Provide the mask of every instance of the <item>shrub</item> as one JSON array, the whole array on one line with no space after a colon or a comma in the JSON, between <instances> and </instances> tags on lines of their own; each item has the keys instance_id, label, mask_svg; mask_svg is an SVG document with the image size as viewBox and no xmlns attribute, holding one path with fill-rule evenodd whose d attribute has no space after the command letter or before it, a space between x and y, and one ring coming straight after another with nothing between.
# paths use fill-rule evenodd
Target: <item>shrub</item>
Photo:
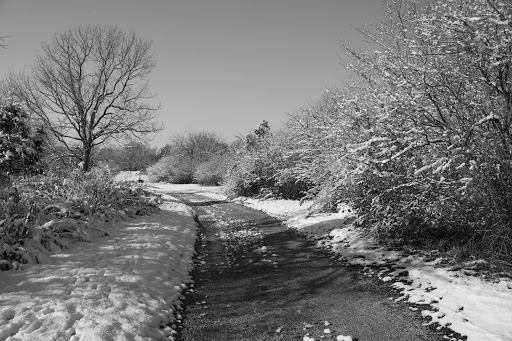
<instances>
[{"instance_id":1,"label":"shrub","mask_svg":"<svg viewBox=\"0 0 512 341\"><path fill-rule=\"evenodd\" d=\"M220 155L213 158L209 161L200 164L197 168L194 174L194 182L203 185L221 185L226 174L231 164L233 163L230 156L226 155Z\"/></svg>"},{"instance_id":2,"label":"shrub","mask_svg":"<svg viewBox=\"0 0 512 341\"><path fill-rule=\"evenodd\" d=\"M232 165L228 171L224 182L227 194L231 196L248 196L271 197L290 199L302 199L310 187L310 183L304 179L299 179L291 169L297 160L293 151L288 143L288 137L283 132L271 133L267 122L263 121L257 129L246 137L245 145L239 149Z\"/></svg>"},{"instance_id":3,"label":"shrub","mask_svg":"<svg viewBox=\"0 0 512 341\"><path fill-rule=\"evenodd\" d=\"M221 170L217 171L219 165L215 160L223 155L227 153L227 145L220 136L214 133L205 131L196 131L183 134L176 134L170 137L170 143L163 147L158 154L162 156L160 160L155 164L147 169L151 181L164 181L177 184L186 183L190 183L197 181L207 183L218 183L219 176L222 176ZM202 166L198 173L197 171L200 166Z\"/></svg>"},{"instance_id":4,"label":"shrub","mask_svg":"<svg viewBox=\"0 0 512 341\"><path fill-rule=\"evenodd\" d=\"M8 179L10 175L24 173L30 173L40 171L41 167L40 162L44 139L44 133L42 129L34 128L30 125L28 116L24 111L21 105L9 99L2 99L0 102L0 187L3 181L1 179Z\"/></svg>"},{"instance_id":5,"label":"shrub","mask_svg":"<svg viewBox=\"0 0 512 341\"><path fill-rule=\"evenodd\" d=\"M177 184L193 183L194 167L187 161L177 156L171 155L162 158L153 165L147 168L147 173L150 181L158 182L161 181Z\"/></svg>"},{"instance_id":6,"label":"shrub","mask_svg":"<svg viewBox=\"0 0 512 341\"><path fill-rule=\"evenodd\" d=\"M108 165L111 169L115 169L118 171L144 171L149 166L153 164L158 160L156 152L156 148L151 147L146 143L135 141L133 141L123 146L104 146L94 151L92 158L93 164L96 166Z\"/></svg>"},{"instance_id":7,"label":"shrub","mask_svg":"<svg viewBox=\"0 0 512 341\"><path fill-rule=\"evenodd\" d=\"M104 222L122 219L127 216L145 215L158 210L158 200L140 187L133 184L120 184L113 182L109 169L93 169L87 173L78 169L65 178L54 174L15 178L11 186L0 191L0 267L5 270L15 267L17 263L38 262L48 262L47 256L56 250L67 247L74 241L91 241L92 237L108 235L108 230L103 226Z\"/></svg>"},{"instance_id":8,"label":"shrub","mask_svg":"<svg viewBox=\"0 0 512 341\"><path fill-rule=\"evenodd\" d=\"M270 174L265 174L265 167L261 167L260 160L251 154L248 154L237 157L233 166L229 169L224 182L226 194L231 197L244 196L250 197L252 196L256 196L265 190L264 189L269 187L270 183Z\"/></svg>"}]
</instances>

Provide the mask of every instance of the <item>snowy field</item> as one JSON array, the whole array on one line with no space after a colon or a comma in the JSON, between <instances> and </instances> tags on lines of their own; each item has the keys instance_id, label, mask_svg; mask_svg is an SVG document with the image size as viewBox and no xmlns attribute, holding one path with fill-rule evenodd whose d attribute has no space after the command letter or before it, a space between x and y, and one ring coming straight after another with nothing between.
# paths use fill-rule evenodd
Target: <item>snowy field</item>
<instances>
[{"instance_id":1,"label":"snowy field","mask_svg":"<svg viewBox=\"0 0 512 341\"><path fill-rule=\"evenodd\" d=\"M477 260L467 263L462 267L452 268L441 265L442 257L428 260L424 257L416 255L406 255L401 252L391 250L361 236L351 225L354 217L347 207L342 208L337 214L311 214L307 211L308 205L299 206L297 201L281 200L268 200L262 201L249 198L236 198L238 202L281 218L286 217L285 223L316 241L317 245L333 251L333 257L346 261L351 264L359 264L365 267L365 272L372 276L376 265L379 269L377 275L382 281L388 282L402 294L397 300L405 302L411 310L418 310L426 320L426 324L434 324L447 327L456 332L466 336L468 341L512 341L512 279L506 277L490 282L478 277L478 272L474 271L484 260ZM448 340L458 340L454 335Z\"/></svg>"},{"instance_id":2,"label":"snowy field","mask_svg":"<svg viewBox=\"0 0 512 341\"><path fill-rule=\"evenodd\" d=\"M169 196L164 196L165 203L161 206L162 211L153 215L110 224L106 226L110 236L96 239L89 243L74 243L71 248L51 256L50 264L25 264L20 270L0 272L0 341L29 340L33 341L64 340L74 341L83 340L172 340L175 333L175 321L181 317L177 311L184 288L191 284L190 273L197 229L191 209Z\"/></svg>"}]
</instances>

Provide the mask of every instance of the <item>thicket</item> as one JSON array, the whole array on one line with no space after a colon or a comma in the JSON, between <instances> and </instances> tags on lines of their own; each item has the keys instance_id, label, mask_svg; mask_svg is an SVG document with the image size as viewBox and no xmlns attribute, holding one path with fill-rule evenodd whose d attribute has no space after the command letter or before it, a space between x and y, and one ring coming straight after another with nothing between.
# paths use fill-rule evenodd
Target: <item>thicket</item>
<instances>
[{"instance_id":1,"label":"thicket","mask_svg":"<svg viewBox=\"0 0 512 341\"><path fill-rule=\"evenodd\" d=\"M254 196L266 198L271 197L289 199L300 199L308 189L309 183L307 179L299 179L290 171L297 159L293 147L284 132L272 133L267 121L263 121L252 133L247 135L232 151L232 163L226 174L224 183L226 192L229 196Z\"/></svg>"},{"instance_id":2,"label":"thicket","mask_svg":"<svg viewBox=\"0 0 512 341\"><path fill-rule=\"evenodd\" d=\"M282 170L272 157L262 158L269 163L260 162L261 154L247 151L234 168L261 167L258 171L241 172L229 181L247 184L239 187L251 189L239 194L252 195L259 191L254 180L263 187L285 173L309 186L301 194L306 198L314 198L323 210L334 210L342 202L349 202L359 214L358 223L383 238L395 238L405 242L437 247L442 249L457 248L464 252L475 251L510 262L512 255L512 159L511 149L512 93L512 4L504 0L465 0L437 1L395 0L385 4L385 17L376 25L360 31L373 45L371 51L359 51L344 45L346 66L360 79L355 84L328 91L317 103L290 115L283 135L294 144L292 148L270 143L264 155L293 155L293 162ZM243 177L248 174L257 174L259 178Z\"/></svg>"},{"instance_id":3,"label":"thicket","mask_svg":"<svg viewBox=\"0 0 512 341\"><path fill-rule=\"evenodd\" d=\"M22 173L26 174L39 172L42 167L42 157L44 142L46 135L44 131L41 127L32 126L28 116L23 109L21 104L15 102L8 98L0 98L0 185L8 183L11 175Z\"/></svg>"},{"instance_id":4,"label":"thicket","mask_svg":"<svg viewBox=\"0 0 512 341\"><path fill-rule=\"evenodd\" d=\"M103 146L97 150L93 151L91 164L94 166L107 166L111 169L117 171L145 171L147 167L151 166L158 161L157 149L150 146L144 142L135 140L122 145Z\"/></svg>"},{"instance_id":5,"label":"thicket","mask_svg":"<svg viewBox=\"0 0 512 341\"><path fill-rule=\"evenodd\" d=\"M227 152L219 154L212 157L207 161L199 164L195 170L193 177L193 181L201 185L210 186L217 186L223 184L225 175L227 173L230 166L233 164L231 155Z\"/></svg>"},{"instance_id":6,"label":"thicket","mask_svg":"<svg viewBox=\"0 0 512 341\"><path fill-rule=\"evenodd\" d=\"M228 150L228 146L219 135L212 132L202 131L191 131L186 133L172 135L168 144L161 149L160 153L160 160L146 169L151 181L163 181L176 184L195 183L214 185L222 182L222 176L225 172L226 168L226 157Z\"/></svg>"},{"instance_id":7,"label":"thicket","mask_svg":"<svg viewBox=\"0 0 512 341\"><path fill-rule=\"evenodd\" d=\"M109 168L93 168L88 173L80 169L69 170L62 169L57 173L51 171L45 162L47 137L42 130L38 128L25 112L22 105L3 98L0 102L0 173L2 181L0 183L0 270L8 270L29 262L49 262L49 255L75 241L91 241L91 237L109 235L104 223L109 221L123 219L137 215L144 215L158 210L158 199L135 184L115 183Z\"/></svg>"},{"instance_id":8,"label":"thicket","mask_svg":"<svg viewBox=\"0 0 512 341\"><path fill-rule=\"evenodd\" d=\"M14 179L9 186L0 189L0 270L16 268L21 264L31 262L46 263L51 253L63 248L67 248L74 241L91 241L94 236L108 236L108 228L104 222L121 220L138 215L146 215L158 210L158 198L134 184L114 182L109 169L94 168L86 173L77 169L63 177L52 173L34 176L21 176Z\"/></svg>"}]
</instances>

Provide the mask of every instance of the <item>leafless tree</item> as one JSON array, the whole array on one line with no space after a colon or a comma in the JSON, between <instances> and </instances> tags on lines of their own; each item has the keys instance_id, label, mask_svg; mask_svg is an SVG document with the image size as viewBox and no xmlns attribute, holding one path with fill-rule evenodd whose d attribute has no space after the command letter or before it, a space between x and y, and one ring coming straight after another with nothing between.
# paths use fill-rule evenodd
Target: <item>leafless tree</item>
<instances>
[{"instance_id":1,"label":"leafless tree","mask_svg":"<svg viewBox=\"0 0 512 341\"><path fill-rule=\"evenodd\" d=\"M224 153L227 149L227 145L221 136L213 132L205 131L190 131L183 134L175 134L170 137L170 144L168 148L171 152L171 154L176 154L196 164L208 161L212 156Z\"/></svg>"},{"instance_id":2,"label":"leafless tree","mask_svg":"<svg viewBox=\"0 0 512 341\"><path fill-rule=\"evenodd\" d=\"M151 50L151 42L136 36L135 33L126 33L115 27L81 26L67 31L56 33L52 39L42 44L42 53L38 56L30 74L11 74L9 81L10 88L19 99L24 101L29 111L49 129L59 144L64 146L67 154L81 163L84 172L90 168L93 149L111 139L121 139L128 138L147 139L147 135L161 129L156 121L156 107L147 102L155 96L149 92L148 76L155 66Z\"/></svg>"}]
</instances>

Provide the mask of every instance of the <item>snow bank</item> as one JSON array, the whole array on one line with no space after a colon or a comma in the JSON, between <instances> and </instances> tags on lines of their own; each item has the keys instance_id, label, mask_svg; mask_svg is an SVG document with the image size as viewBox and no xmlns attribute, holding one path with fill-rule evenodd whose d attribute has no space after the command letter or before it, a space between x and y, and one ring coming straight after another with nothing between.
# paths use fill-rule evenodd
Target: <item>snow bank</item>
<instances>
[{"instance_id":1,"label":"snow bank","mask_svg":"<svg viewBox=\"0 0 512 341\"><path fill-rule=\"evenodd\" d=\"M299 214L307 214L308 210L311 206L313 202L308 201L301 204L299 201L295 200L270 199L266 200L260 200L252 198L239 197L233 200L233 202L236 202L252 208L266 212L271 215L276 216L274 217L284 218Z\"/></svg>"},{"instance_id":2,"label":"snow bank","mask_svg":"<svg viewBox=\"0 0 512 341\"><path fill-rule=\"evenodd\" d=\"M169 196L164 196L165 203L161 207L162 211L151 216L112 224L107 227L111 237L97 238L92 243L76 243L69 249L50 257L51 264L28 264L20 271L0 271L0 340L126 340L172 340L175 333L175 311L180 305L181 292L191 281L189 274L193 264L192 259L197 229L191 209Z\"/></svg>"},{"instance_id":3,"label":"snow bank","mask_svg":"<svg viewBox=\"0 0 512 341\"><path fill-rule=\"evenodd\" d=\"M401 292L401 296L396 300L408 302L413 310L421 310L421 315L430 320L427 324L437 323L439 327L444 326L462 335L466 335L468 341L512 341L512 280L507 277L496 283L479 278L467 275L462 271L453 271L449 268L440 266L441 259L429 261L418 255L408 255L381 245L363 235L351 224L355 217L348 207L343 207L337 214L310 214L295 203L283 200L274 200L262 201L251 199L237 201L243 204L266 212L277 217L286 217L286 223L289 227L294 228L316 241L317 245L333 251L338 259L364 266L380 266L381 270L377 275L382 280L389 283ZM454 334L448 340L457 340ZM367 273L372 273L372 269L366 268Z\"/></svg>"}]
</instances>

